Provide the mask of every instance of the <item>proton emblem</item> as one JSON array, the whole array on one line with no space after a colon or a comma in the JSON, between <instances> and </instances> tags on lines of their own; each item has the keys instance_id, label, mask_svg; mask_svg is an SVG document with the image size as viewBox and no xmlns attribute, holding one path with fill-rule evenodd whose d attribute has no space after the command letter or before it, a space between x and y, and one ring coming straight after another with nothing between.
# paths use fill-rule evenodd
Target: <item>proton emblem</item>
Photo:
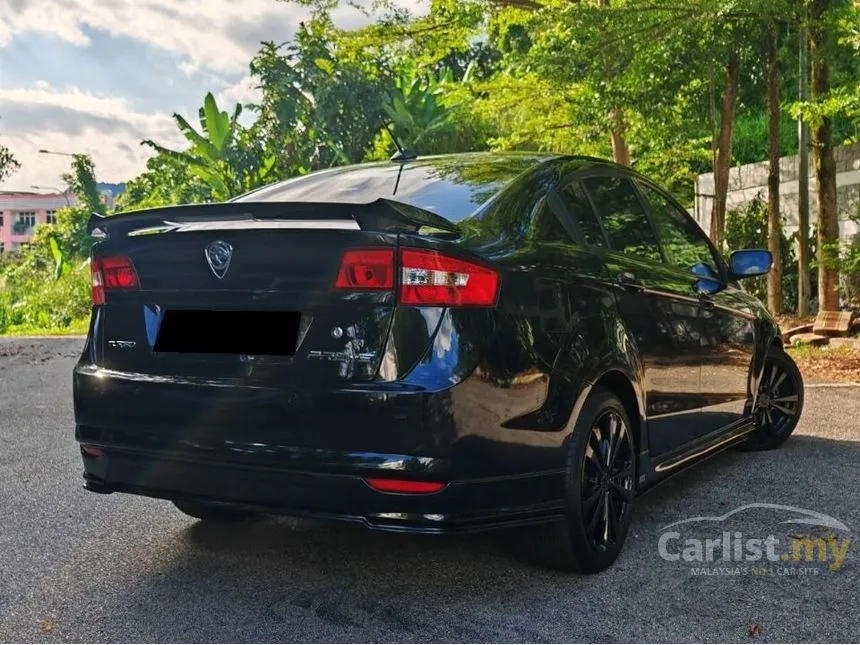
<instances>
[{"instance_id":1,"label":"proton emblem","mask_svg":"<svg viewBox=\"0 0 860 645\"><path fill-rule=\"evenodd\" d=\"M228 242L220 241L214 241L207 245L205 249L205 257L213 273L218 279L222 279L225 275L230 265L232 257L233 249Z\"/></svg>"}]
</instances>

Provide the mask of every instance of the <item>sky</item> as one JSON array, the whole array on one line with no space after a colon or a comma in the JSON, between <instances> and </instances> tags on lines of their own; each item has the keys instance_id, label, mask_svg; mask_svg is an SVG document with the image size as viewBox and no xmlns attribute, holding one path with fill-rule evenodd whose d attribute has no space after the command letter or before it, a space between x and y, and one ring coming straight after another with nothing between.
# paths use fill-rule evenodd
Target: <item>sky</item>
<instances>
[{"instance_id":1,"label":"sky","mask_svg":"<svg viewBox=\"0 0 860 645\"><path fill-rule=\"evenodd\" d=\"M195 123L205 92L212 90L223 110L237 103L253 102L258 95L248 74L248 64L262 41L284 42L291 39L308 10L296 4L274 0L0 0L0 143L11 149L23 167L0 185L1 190L31 190L31 186L60 187L60 175L70 167L68 157L40 154L40 149L69 153L86 152L93 157L99 182L124 182L143 171L150 151L139 143L148 137L166 146L181 146L184 140L170 117L176 111ZM333 13L337 25L356 28L369 20L357 10L344 6ZM399 0L401 5L420 8L420 0Z\"/></svg>"}]
</instances>

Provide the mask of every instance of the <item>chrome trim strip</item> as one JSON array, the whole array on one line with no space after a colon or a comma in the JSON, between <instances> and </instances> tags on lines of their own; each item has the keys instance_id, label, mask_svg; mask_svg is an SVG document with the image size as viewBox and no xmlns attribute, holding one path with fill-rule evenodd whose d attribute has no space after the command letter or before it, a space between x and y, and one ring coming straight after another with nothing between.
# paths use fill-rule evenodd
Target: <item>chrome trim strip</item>
<instances>
[{"instance_id":1,"label":"chrome trim strip","mask_svg":"<svg viewBox=\"0 0 860 645\"><path fill-rule=\"evenodd\" d=\"M127 233L129 237L166 233L178 233L208 231L246 230L259 229L269 230L284 229L289 230L300 229L323 230L360 230L358 223L353 219L297 219L295 220L235 220L192 222L183 223L179 222L164 221L163 225L138 229Z\"/></svg>"}]
</instances>

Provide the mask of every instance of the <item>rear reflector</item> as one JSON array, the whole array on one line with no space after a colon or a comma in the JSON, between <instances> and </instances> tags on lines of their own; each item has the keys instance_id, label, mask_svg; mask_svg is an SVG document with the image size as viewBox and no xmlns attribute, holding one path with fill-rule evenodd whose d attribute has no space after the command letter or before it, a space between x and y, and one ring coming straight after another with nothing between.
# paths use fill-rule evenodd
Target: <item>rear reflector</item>
<instances>
[{"instance_id":1,"label":"rear reflector","mask_svg":"<svg viewBox=\"0 0 860 645\"><path fill-rule=\"evenodd\" d=\"M100 458L103 456L103 452L101 448L92 445L82 444L80 447L81 455L92 458Z\"/></svg>"},{"instance_id":2,"label":"rear reflector","mask_svg":"<svg viewBox=\"0 0 860 645\"><path fill-rule=\"evenodd\" d=\"M366 250L349 250L343 256L335 286L340 289L377 290L389 290L394 288L394 251L390 249L370 249Z\"/></svg>"},{"instance_id":3,"label":"rear reflector","mask_svg":"<svg viewBox=\"0 0 860 645\"><path fill-rule=\"evenodd\" d=\"M105 303L105 289L120 289L131 290L140 288L138 277L132 261L127 256L108 256L100 258L93 258L91 262L92 284L91 294L93 304L100 305Z\"/></svg>"},{"instance_id":4,"label":"rear reflector","mask_svg":"<svg viewBox=\"0 0 860 645\"><path fill-rule=\"evenodd\" d=\"M401 254L401 281L399 302L403 304L426 306L495 306L497 299L499 280L499 273L487 267L430 250L402 249Z\"/></svg>"},{"instance_id":5,"label":"rear reflector","mask_svg":"<svg viewBox=\"0 0 860 645\"><path fill-rule=\"evenodd\" d=\"M444 489L446 485L445 483L407 480L401 480L374 478L370 478L365 480L368 485L376 491L389 493L412 494L428 494L437 493Z\"/></svg>"}]
</instances>

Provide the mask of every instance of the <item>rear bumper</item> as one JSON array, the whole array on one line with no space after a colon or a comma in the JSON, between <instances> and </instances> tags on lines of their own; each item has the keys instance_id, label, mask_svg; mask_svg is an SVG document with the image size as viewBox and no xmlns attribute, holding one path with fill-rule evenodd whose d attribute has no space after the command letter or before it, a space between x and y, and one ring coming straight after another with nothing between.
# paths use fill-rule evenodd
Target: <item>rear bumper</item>
<instances>
[{"instance_id":1,"label":"rear bumper","mask_svg":"<svg viewBox=\"0 0 860 645\"><path fill-rule=\"evenodd\" d=\"M160 498L218 502L270 513L354 521L379 530L439 533L490 529L557 519L563 510L564 483L561 434L501 429L487 402L488 385L467 380L442 391L407 390L393 383L374 389L371 384L359 390L296 392L231 383L195 382L98 371L79 364L73 376L77 439L81 444L98 448L101 456L83 456L86 487L97 492L125 492ZM373 489L365 481L370 477L441 482L447 484L441 492L421 495L384 493ZM512 396L499 397L504 414L510 414Z\"/></svg>"},{"instance_id":2,"label":"rear bumper","mask_svg":"<svg viewBox=\"0 0 860 645\"><path fill-rule=\"evenodd\" d=\"M356 472L328 472L267 468L213 461L205 461L105 447L99 457L83 455L85 488L98 493L124 492L159 498L221 503L258 512L356 522L375 530L435 534L490 530L551 521L562 518L563 505L557 494L563 485L563 473L551 472L484 479L447 481L439 477L395 471L393 477L447 482L443 491L431 494L402 494L377 492L366 482L368 476L393 476L383 465L404 462L426 470L428 466L444 470L446 465L434 459L372 454L341 455L344 470L350 467ZM370 467L374 462L384 467Z\"/></svg>"}]
</instances>

